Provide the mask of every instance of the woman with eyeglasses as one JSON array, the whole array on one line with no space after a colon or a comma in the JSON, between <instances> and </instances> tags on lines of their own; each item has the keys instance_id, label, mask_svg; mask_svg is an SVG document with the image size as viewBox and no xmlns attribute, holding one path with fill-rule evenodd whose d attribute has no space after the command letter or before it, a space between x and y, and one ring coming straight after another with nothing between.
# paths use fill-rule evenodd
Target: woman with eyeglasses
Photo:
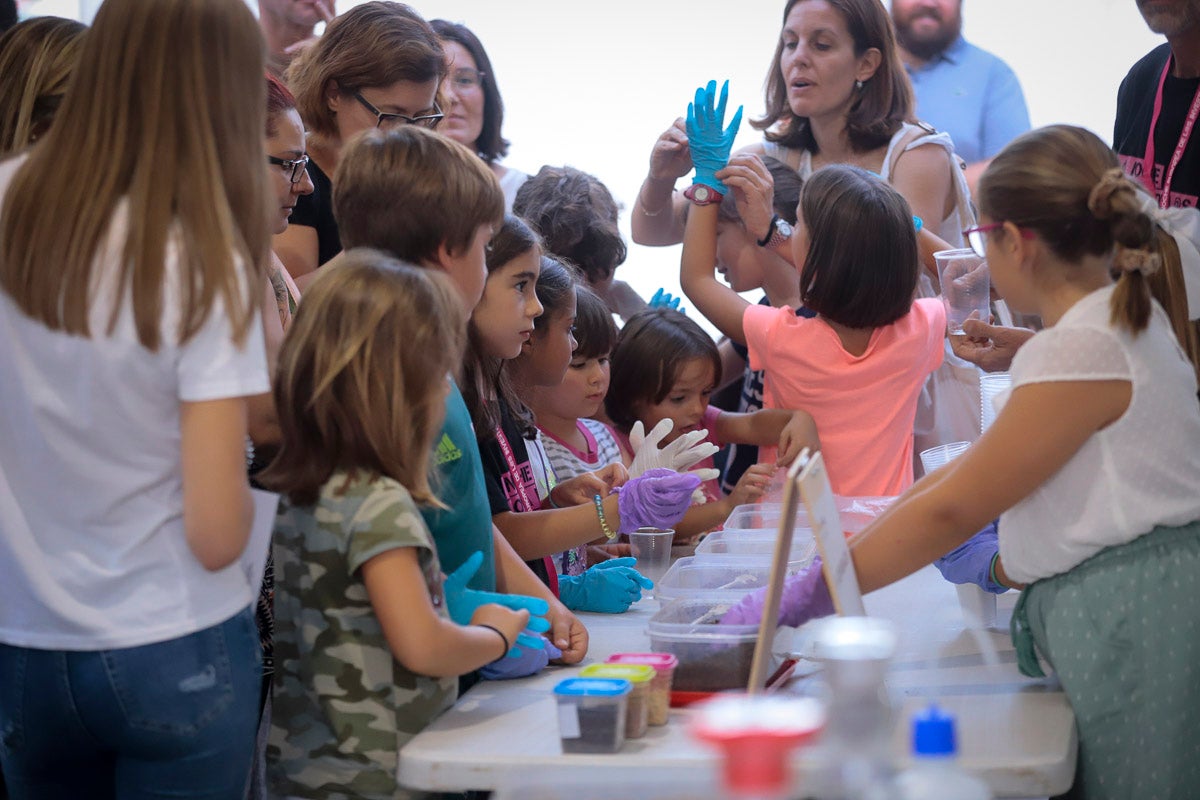
<instances>
[{"instance_id":1,"label":"woman with eyeglasses","mask_svg":"<svg viewBox=\"0 0 1200 800\"><path fill-rule=\"evenodd\" d=\"M0 163L0 565L0 763L12 800L155 797L242 800L252 756L260 685L260 650L251 609L258 585L240 560L250 536L254 505L245 474L246 397L267 391L269 383L258 311L270 241L270 195L263 143L265 51L258 24L242 0L105 0L98 11L53 124L29 151Z\"/></svg>"},{"instance_id":2,"label":"woman with eyeglasses","mask_svg":"<svg viewBox=\"0 0 1200 800\"><path fill-rule=\"evenodd\" d=\"M511 211L517 190L529 178L528 174L501 164L499 160L506 156L510 143L502 135L504 106L490 60L482 44L473 32L461 24L438 19L429 23L439 37L446 55L447 73L442 82L441 90L446 116L438 129L440 133L468 147L487 163L499 180L506 200L506 210Z\"/></svg>"},{"instance_id":3,"label":"woman with eyeglasses","mask_svg":"<svg viewBox=\"0 0 1200 800\"><path fill-rule=\"evenodd\" d=\"M361 4L334 19L319 40L300 54L288 69L287 80L308 133L308 172L314 188L311 194L298 198L287 229L275 237L273 249L302 290L318 268L342 250L332 206L333 178L344 145L360 132L373 128L388 129L411 123L434 129L443 115L435 97L446 68L440 40L422 17L404 3L378 1Z\"/></svg>"}]
</instances>

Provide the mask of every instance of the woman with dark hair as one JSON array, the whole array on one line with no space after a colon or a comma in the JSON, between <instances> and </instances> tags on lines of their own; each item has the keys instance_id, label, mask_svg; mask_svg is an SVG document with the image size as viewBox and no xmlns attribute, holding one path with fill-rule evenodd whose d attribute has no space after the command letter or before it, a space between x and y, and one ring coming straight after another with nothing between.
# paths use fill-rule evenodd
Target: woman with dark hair
<instances>
[{"instance_id":1,"label":"woman with dark hair","mask_svg":"<svg viewBox=\"0 0 1200 800\"><path fill-rule=\"evenodd\" d=\"M508 153L509 141L502 137L504 107L491 62L482 44L472 31L461 24L439 19L429 23L439 37L446 55L447 71L441 87L441 95L444 99L446 117L438 131L473 150L486 162L496 175L504 192L507 210L511 210L517 190L529 178L527 174L498 163Z\"/></svg>"},{"instance_id":2,"label":"woman with dark hair","mask_svg":"<svg viewBox=\"0 0 1200 800\"><path fill-rule=\"evenodd\" d=\"M764 116L750 124L764 132L764 141L745 150L773 157L793 167L804 178L825 164L850 163L880 174L903 195L929 232L956 246L962 241L961 232L973 219L962 169L948 136L915 122L912 90L900 60L890 17L880 0L786 0L782 28L766 84ZM647 245L670 245L682 241L684 197L673 187L693 166L682 118L657 139L651 155L649 172L636 199L631 222L634 242ZM767 198L755 195L757 202L747 203L741 214L748 231L761 236L760 242L787 257L786 228L781 228ZM744 185L744 168L728 167L717 176L735 190Z\"/></svg>"},{"instance_id":3,"label":"woman with dark hair","mask_svg":"<svg viewBox=\"0 0 1200 800\"><path fill-rule=\"evenodd\" d=\"M963 166L948 135L915 121L912 90L900 60L890 17L880 0L786 0L782 29L766 84L766 115L750 123L764 132L764 141L745 150L784 161L806 180L815 171L830 164L849 164L874 172L890 183L924 223L917 242L926 271L936 277L932 252L962 245L962 230L975 223ZM650 170L637 196L631 219L633 241L648 245L666 245L682 241L686 196L674 193L674 183L692 168L692 158L682 118L659 138L651 153ZM919 403L916 427L917 449L979 437L979 371L955 356L947 346L944 364L933 374ZM717 180L733 190L745 228L762 245L788 259L791 230L771 208L771 192L758 191L749 165L733 163L715 173ZM935 296L929 273L919 283L919 296Z\"/></svg>"},{"instance_id":4,"label":"woman with dark hair","mask_svg":"<svg viewBox=\"0 0 1200 800\"><path fill-rule=\"evenodd\" d=\"M437 88L445 72L444 56L439 40L425 20L406 4L376 0L356 7L333 20L322 37L303 51L288 69L287 82L308 132L308 172L315 190L298 201L287 230L275 237L274 249L302 290L316 269L343 249L332 210L332 180L343 146L358 133L373 128L390 129L410 123L434 129L444 114L436 101Z\"/></svg>"},{"instance_id":5,"label":"woman with dark hair","mask_svg":"<svg viewBox=\"0 0 1200 800\"><path fill-rule=\"evenodd\" d=\"M73 20L49 16L34 18L18 24L0 37L0 156L22 150L46 133L62 100L79 57L86 26Z\"/></svg>"}]
</instances>

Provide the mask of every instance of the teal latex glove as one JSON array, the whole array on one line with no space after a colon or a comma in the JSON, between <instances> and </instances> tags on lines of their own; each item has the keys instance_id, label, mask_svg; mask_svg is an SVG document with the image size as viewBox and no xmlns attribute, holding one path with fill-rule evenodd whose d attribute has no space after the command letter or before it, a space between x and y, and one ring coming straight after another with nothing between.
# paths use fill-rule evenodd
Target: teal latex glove
<instances>
[{"instance_id":1,"label":"teal latex glove","mask_svg":"<svg viewBox=\"0 0 1200 800\"><path fill-rule=\"evenodd\" d=\"M731 149L742 119L743 108L739 106L728 127L723 127L728 94L728 80L722 85L719 101L716 97L716 81L710 81L707 86L697 89L694 102L689 104L686 122L688 141L695 170L694 183L702 183L723 194L728 194L728 187L715 177L715 173L726 166L729 160Z\"/></svg>"},{"instance_id":2,"label":"teal latex glove","mask_svg":"<svg viewBox=\"0 0 1200 800\"><path fill-rule=\"evenodd\" d=\"M602 562L592 567L580 576L559 576L559 599L571 610L607 613L622 613L641 598L642 589L653 589L653 581L640 574L634 567L637 559L630 557L623 557Z\"/></svg>"},{"instance_id":3,"label":"teal latex glove","mask_svg":"<svg viewBox=\"0 0 1200 800\"><path fill-rule=\"evenodd\" d=\"M482 564L483 556L482 551L476 551L452 573L446 577L443 586L447 609L452 620L460 625L469 625L476 609L481 605L495 603L515 610L526 609L530 614L528 629L540 633L550 629L550 623L545 616L549 610L548 603L543 599L528 596L481 591L468 588L467 584ZM518 658L521 653L519 645L529 648L540 648L545 645L541 638L524 633L518 635L515 646L507 654L509 658Z\"/></svg>"},{"instance_id":4,"label":"teal latex glove","mask_svg":"<svg viewBox=\"0 0 1200 800\"><path fill-rule=\"evenodd\" d=\"M680 309L680 304L681 298L673 296L671 293L665 292L664 288L659 288L652 297L647 305L651 308L665 308L678 311L686 315L686 309Z\"/></svg>"}]
</instances>

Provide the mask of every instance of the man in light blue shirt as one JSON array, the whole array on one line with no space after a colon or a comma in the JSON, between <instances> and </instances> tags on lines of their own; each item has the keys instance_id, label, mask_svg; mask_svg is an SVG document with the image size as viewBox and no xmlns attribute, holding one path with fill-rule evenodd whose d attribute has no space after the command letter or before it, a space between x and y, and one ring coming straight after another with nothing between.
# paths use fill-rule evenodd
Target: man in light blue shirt
<instances>
[{"instance_id":1,"label":"man in light blue shirt","mask_svg":"<svg viewBox=\"0 0 1200 800\"><path fill-rule=\"evenodd\" d=\"M966 176L973 193L978 178L989 162L1011 139L1030 129L1029 115L1021 87L1012 69L1001 59L965 41L962 37L961 0L892 0L892 14L901 55L912 82L917 103L916 112L919 118L951 135L958 154L967 164Z\"/></svg>"}]
</instances>

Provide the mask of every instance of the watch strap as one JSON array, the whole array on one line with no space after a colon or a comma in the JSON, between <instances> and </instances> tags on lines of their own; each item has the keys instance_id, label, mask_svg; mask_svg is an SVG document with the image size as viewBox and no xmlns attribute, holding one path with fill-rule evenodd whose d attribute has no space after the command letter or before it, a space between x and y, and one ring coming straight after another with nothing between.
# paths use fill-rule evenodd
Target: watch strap
<instances>
[{"instance_id":1,"label":"watch strap","mask_svg":"<svg viewBox=\"0 0 1200 800\"><path fill-rule=\"evenodd\" d=\"M756 242L759 247L767 247L770 243L777 230L778 223L781 219L777 213L771 219L768 230L764 237Z\"/></svg>"}]
</instances>

